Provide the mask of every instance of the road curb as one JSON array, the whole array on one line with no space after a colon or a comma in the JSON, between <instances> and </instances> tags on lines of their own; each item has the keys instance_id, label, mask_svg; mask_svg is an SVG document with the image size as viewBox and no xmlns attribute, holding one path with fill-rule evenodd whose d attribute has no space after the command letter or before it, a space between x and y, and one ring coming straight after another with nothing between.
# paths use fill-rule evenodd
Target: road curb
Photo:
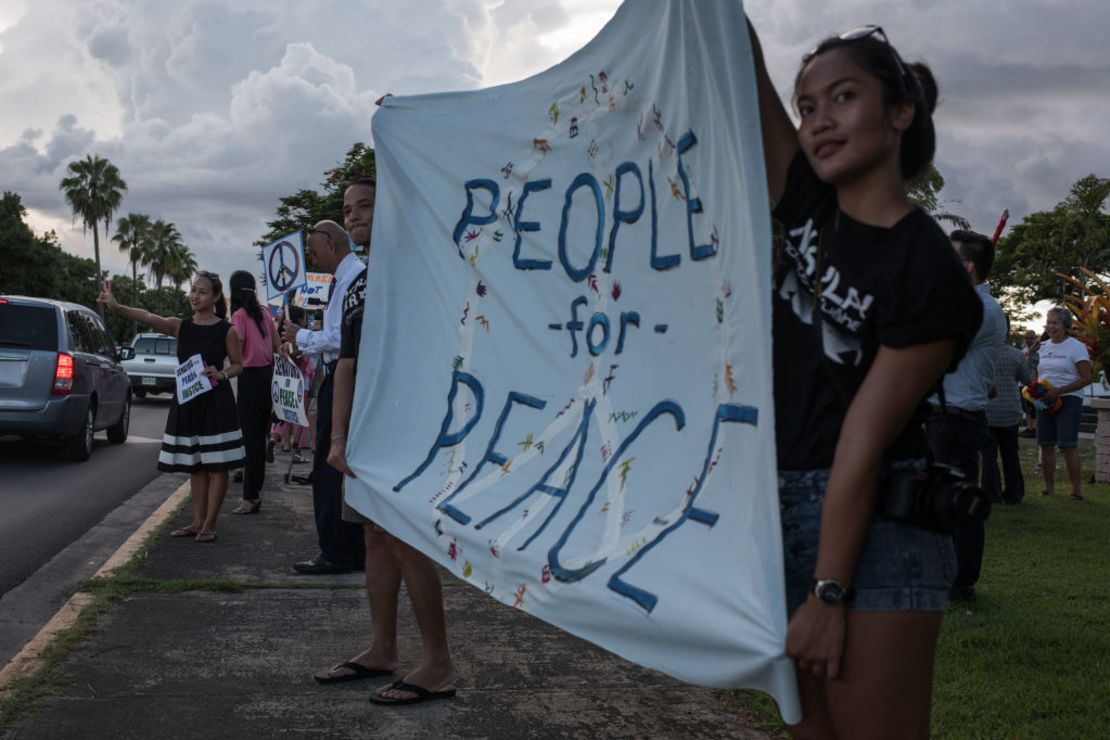
<instances>
[{"instance_id":1,"label":"road curb","mask_svg":"<svg viewBox=\"0 0 1110 740\"><path fill-rule=\"evenodd\" d=\"M71 596L49 621L0 671L0 698L7 698L10 686L19 679L29 675L41 667L46 653L59 634L73 626L84 609L93 602L94 596L90 593L78 591ZM190 483L186 481L167 497L105 562L93 577L104 578L112 575L135 556L151 533L165 523L188 496Z\"/></svg>"}]
</instances>

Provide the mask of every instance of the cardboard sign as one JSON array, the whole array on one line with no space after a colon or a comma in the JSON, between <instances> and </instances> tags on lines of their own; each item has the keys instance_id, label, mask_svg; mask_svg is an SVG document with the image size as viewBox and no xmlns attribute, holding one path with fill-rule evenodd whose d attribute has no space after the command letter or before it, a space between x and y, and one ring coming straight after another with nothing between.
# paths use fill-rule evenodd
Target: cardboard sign
<instances>
[{"instance_id":1,"label":"cardboard sign","mask_svg":"<svg viewBox=\"0 0 1110 740\"><path fill-rule=\"evenodd\" d=\"M182 405L211 390L215 385L215 381L208 377L203 375L205 364L199 353L190 357L176 369L176 388L178 404Z\"/></svg>"},{"instance_id":2,"label":"cardboard sign","mask_svg":"<svg viewBox=\"0 0 1110 740\"><path fill-rule=\"evenodd\" d=\"M308 272L305 285L297 291L293 301L295 306L314 308L321 308L326 304L333 277L330 273L322 273Z\"/></svg>"},{"instance_id":3,"label":"cardboard sign","mask_svg":"<svg viewBox=\"0 0 1110 740\"><path fill-rule=\"evenodd\" d=\"M275 354L274 359L274 368L272 384L272 399L276 416L283 421L290 422L307 427L308 421L305 405L305 384L301 371L293 361Z\"/></svg>"},{"instance_id":4,"label":"cardboard sign","mask_svg":"<svg viewBox=\"0 0 1110 740\"><path fill-rule=\"evenodd\" d=\"M262 247L262 275L267 291L267 300L272 300L304 286L306 282L306 269L303 232L297 231L280 238Z\"/></svg>"}]
</instances>

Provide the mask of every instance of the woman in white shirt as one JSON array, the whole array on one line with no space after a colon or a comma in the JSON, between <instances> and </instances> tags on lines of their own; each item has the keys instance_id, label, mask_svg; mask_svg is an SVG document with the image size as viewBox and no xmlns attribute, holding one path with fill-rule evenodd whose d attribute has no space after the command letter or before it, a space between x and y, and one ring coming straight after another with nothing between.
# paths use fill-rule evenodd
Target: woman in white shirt
<instances>
[{"instance_id":1,"label":"woman in white shirt","mask_svg":"<svg viewBox=\"0 0 1110 740\"><path fill-rule=\"evenodd\" d=\"M1039 350L1038 379L1048 381L1053 388L1042 398L1043 406L1037 410L1037 440L1043 455L1044 495L1053 495L1055 482L1056 446L1062 451L1072 487L1071 500L1082 501L1080 460L1077 447L1079 426L1082 413L1082 389L1093 381L1088 350L1083 343L1068 335L1072 320L1071 315L1066 309L1057 307L1047 311L1046 328L1050 340L1041 343ZM1048 413L1058 397L1062 402L1061 408L1053 414Z\"/></svg>"}]
</instances>

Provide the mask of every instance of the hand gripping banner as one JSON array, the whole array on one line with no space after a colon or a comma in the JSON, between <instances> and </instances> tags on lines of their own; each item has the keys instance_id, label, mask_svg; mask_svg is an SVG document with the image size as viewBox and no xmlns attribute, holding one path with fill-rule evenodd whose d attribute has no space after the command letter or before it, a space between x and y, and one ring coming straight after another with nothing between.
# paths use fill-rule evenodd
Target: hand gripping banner
<instances>
[{"instance_id":1,"label":"hand gripping banner","mask_svg":"<svg viewBox=\"0 0 1110 740\"><path fill-rule=\"evenodd\" d=\"M363 332L348 456L358 479L347 483L347 502L487 594L630 659L698 685L763 688L776 698L787 721L799 719L792 663L784 655L786 621L776 479L771 375L770 226L753 67L742 6L731 0L628 2L590 44L559 65L523 82L478 91L387 98L372 122L379 178Z\"/></svg>"}]
</instances>

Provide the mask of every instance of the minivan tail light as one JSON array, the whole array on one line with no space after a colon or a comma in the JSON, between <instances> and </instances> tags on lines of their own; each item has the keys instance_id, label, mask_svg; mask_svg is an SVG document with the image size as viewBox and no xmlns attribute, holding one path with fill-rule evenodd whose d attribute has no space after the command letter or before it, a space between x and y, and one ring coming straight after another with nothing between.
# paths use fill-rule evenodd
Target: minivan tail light
<instances>
[{"instance_id":1,"label":"minivan tail light","mask_svg":"<svg viewBox=\"0 0 1110 740\"><path fill-rule=\"evenodd\" d=\"M74 373L74 360L71 354L59 352L57 355L56 367L53 385L51 391L52 395L68 395L71 391L73 383Z\"/></svg>"}]
</instances>

